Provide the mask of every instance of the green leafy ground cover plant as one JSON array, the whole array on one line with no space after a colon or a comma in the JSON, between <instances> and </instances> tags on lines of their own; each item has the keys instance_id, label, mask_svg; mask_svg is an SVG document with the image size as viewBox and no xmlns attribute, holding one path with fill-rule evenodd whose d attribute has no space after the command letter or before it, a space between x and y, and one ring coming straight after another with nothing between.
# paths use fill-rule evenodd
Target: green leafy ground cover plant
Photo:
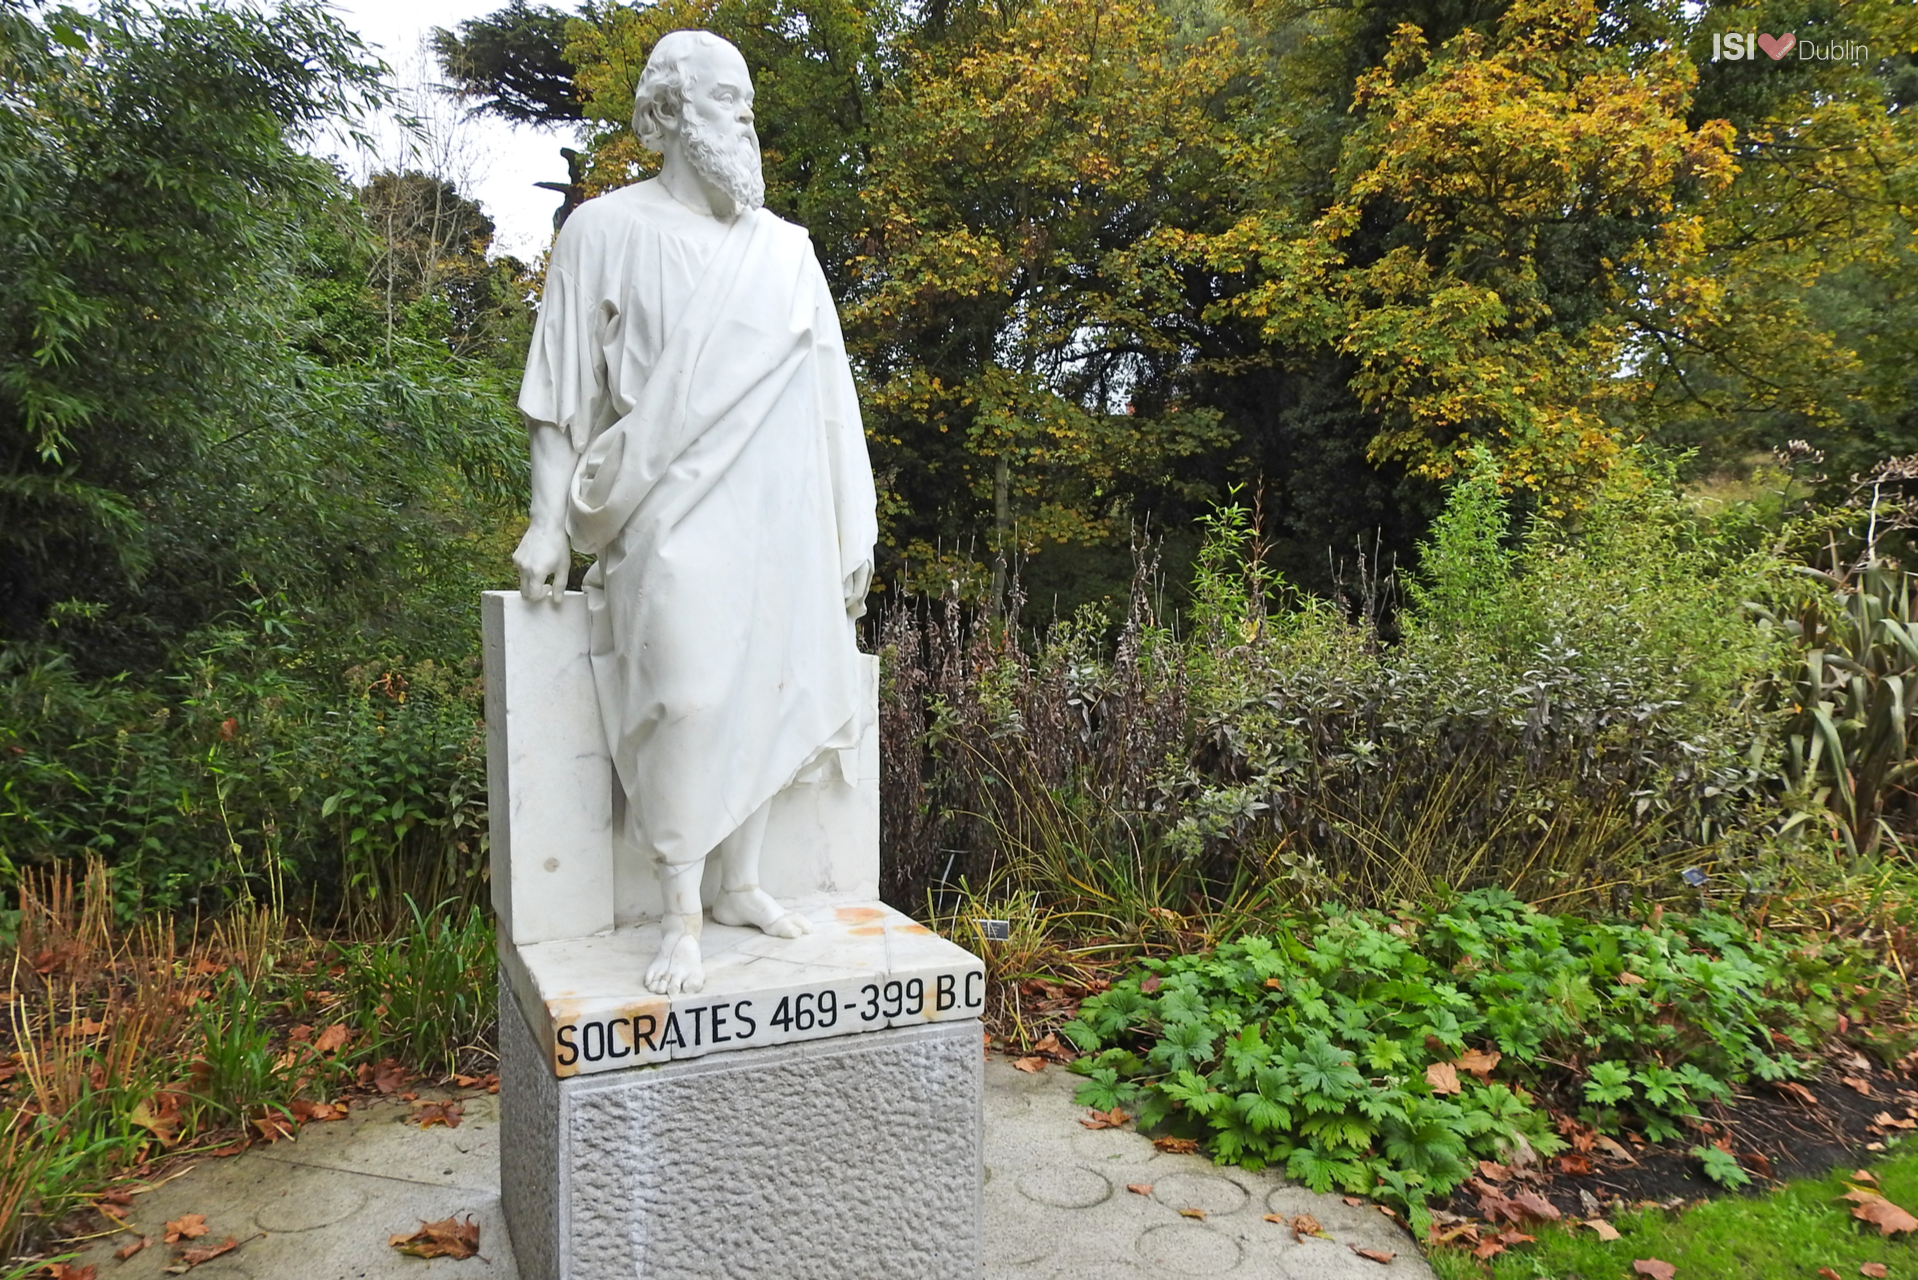
<instances>
[{"instance_id":1,"label":"green leafy ground cover plant","mask_svg":"<svg viewBox=\"0 0 1918 1280\"><path fill-rule=\"evenodd\" d=\"M1221 1162L1279 1167L1313 1188L1371 1195L1405 1209L1422 1235L1426 1203L1459 1185L1477 1161L1552 1155L1562 1147L1551 1112L1569 1113L1604 1132L1637 1131L1654 1140L1676 1138L1702 1105L1752 1078L1785 1082L1807 1073L1806 1058L1843 1012L1869 1007L1898 981L1848 946L1753 931L1728 915L1662 916L1646 923L1596 921L1542 913L1501 890L1478 890L1431 908L1329 913L1197 954L1155 960L1086 1002L1062 1030L1082 1050L1080 1102L1132 1111L1140 1123L1200 1139Z\"/></svg>"}]
</instances>

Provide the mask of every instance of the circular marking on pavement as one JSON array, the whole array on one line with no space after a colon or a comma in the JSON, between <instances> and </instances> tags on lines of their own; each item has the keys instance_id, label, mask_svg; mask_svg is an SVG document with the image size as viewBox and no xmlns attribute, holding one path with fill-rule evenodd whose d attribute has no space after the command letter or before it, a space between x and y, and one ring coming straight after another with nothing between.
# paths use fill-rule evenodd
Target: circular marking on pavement
<instances>
[{"instance_id":1,"label":"circular marking on pavement","mask_svg":"<svg viewBox=\"0 0 1918 1280\"><path fill-rule=\"evenodd\" d=\"M1154 1188L1151 1196L1158 1202L1176 1210L1191 1208L1201 1209L1211 1215L1223 1215L1235 1212L1244 1207L1249 1199L1248 1192L1236 1182L1221 1176L1203 1173L1177 1173L1153 1178Z\"/></svg>"},{"instance_id":2,"label":"circular marking on pavement","mask_svg":"<svg viewBox=\"0 0 1918 1280\"><path fill-rule=\"evenodd\" d=\"M270 1233L308 1231L337 1223L361 1211L367 1204L367 1193L356 1187L324 1184L311 1190L296 1190L265 1205L255 1212L254 1221L259 1228Z\"/></svg>"},{"instance_id":3,"label":"circular marking on pavement","mask_svg":"<svg viewBox=\"0 0 1918 1280\"><path fill-rule=\"evenodd\" d=\"M1084 1262L1050 1273L1048 1280L1155 1280L1149 1273L1133 1263L1101 1260L1094 1262Z\"/></svg>"},{"instance_id":4,"label":"circular marking on pavement","mask_svg":"<svg viewBox=\"0 0 1918 1280\"><path fill-rule=\"evenodd\" d=\"M1140 1236L1136 1249L1147 1262L1174 1274L1211 1276L1226 1273L1236 1268L1241 1260L1241 1247L1237 1241L1221 1232L1194 1222L1185 1221L1151 1228Z\"/></svg>"},{"instance_id":5,"label":"circular marking on pavement","mask_svg":"<svg viewBox=\"0 0 1918 1280\"><path fill-rule=\"evenodd\" d=\"M1105 1202L1113 1193L1112 1184L1101 1174L1084 1168L1065 1166L1039 1169L1025 1173L1018 1178L1016 1185L1020 1193L1032 1201L1057 1208L1086 1208Z\"/></svg>"}]
</instances>

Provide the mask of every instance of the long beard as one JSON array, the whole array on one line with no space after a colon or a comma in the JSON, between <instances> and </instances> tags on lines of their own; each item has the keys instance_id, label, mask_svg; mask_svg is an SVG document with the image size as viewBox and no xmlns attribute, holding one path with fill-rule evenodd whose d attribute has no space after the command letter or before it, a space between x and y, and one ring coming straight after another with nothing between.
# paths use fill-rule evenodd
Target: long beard
<instances>
[{"instance_id":1,"label":"long beard","mask_svg":"<svg viewBox=\"0 0 1918 1280\"><path fill-rule=\"evenodd\" d=\"M735 140L717 132L709 132L693 121L689 114L683 118L682 140L686 155L695 170L708 182L727 195L738 212L752 212L764 205L764 182L756 133L749 128Z\"/></svg>"}]
</instances>

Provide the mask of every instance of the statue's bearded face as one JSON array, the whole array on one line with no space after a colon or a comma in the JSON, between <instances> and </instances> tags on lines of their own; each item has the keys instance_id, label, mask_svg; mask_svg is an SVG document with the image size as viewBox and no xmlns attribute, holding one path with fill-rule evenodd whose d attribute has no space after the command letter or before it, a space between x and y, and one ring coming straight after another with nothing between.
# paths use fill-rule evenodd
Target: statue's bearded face
<instances>
[{"instance_id":1,"label":"statue's bearded face","mask_svg":"<svg viewBox=\"0 0 1918 1280\"><path fill-rule=\"evenodd\" d=\"M688 161L705 180L725 193L741 212L756 210L764 204L764 185L759 144L752 125L726 127L709 125L690 112L683 117L682 139Z\"/></svg>"},{"instance_id":2,"label":"statue's bearded face","mask_svg":"<svg viewBox=\"0 0 1918 1280\"><path fill-rule=\"evenodd\" d=\"M687 160L706 181L724 193L741 213L757 209L764 204L764 185L759 144L753 125L751 82L743 60L729 45L701 51L685 89L680 112L680 138Z\"/></svg>"}]
</instances>

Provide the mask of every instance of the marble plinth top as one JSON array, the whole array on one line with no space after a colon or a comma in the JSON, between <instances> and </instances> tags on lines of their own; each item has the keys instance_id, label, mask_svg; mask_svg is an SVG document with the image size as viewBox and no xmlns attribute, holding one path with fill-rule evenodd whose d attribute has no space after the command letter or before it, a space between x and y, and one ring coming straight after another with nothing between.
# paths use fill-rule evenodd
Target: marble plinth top
<instances>
[{"instance_id":1,"label":"marble plinth top","mask_svg":"<svg viewBox=\"0 0 1918 1280\"><path fill-rule=\"evenodd\" d=\"M589 937L515 946L501 939L501 963L538 1040L549 1051L556 1076L563 1078L692 1057L941 1021L978 1018L984 1009L984 966L978 958L883 903L869 902L802 909L813 931L796 939L771 938L754 929L705 922L701 940L706 980L699 993L663 997L647 991L640 980L658 948L659 925L647 923Z\"/></svg>"}]
</instances>

